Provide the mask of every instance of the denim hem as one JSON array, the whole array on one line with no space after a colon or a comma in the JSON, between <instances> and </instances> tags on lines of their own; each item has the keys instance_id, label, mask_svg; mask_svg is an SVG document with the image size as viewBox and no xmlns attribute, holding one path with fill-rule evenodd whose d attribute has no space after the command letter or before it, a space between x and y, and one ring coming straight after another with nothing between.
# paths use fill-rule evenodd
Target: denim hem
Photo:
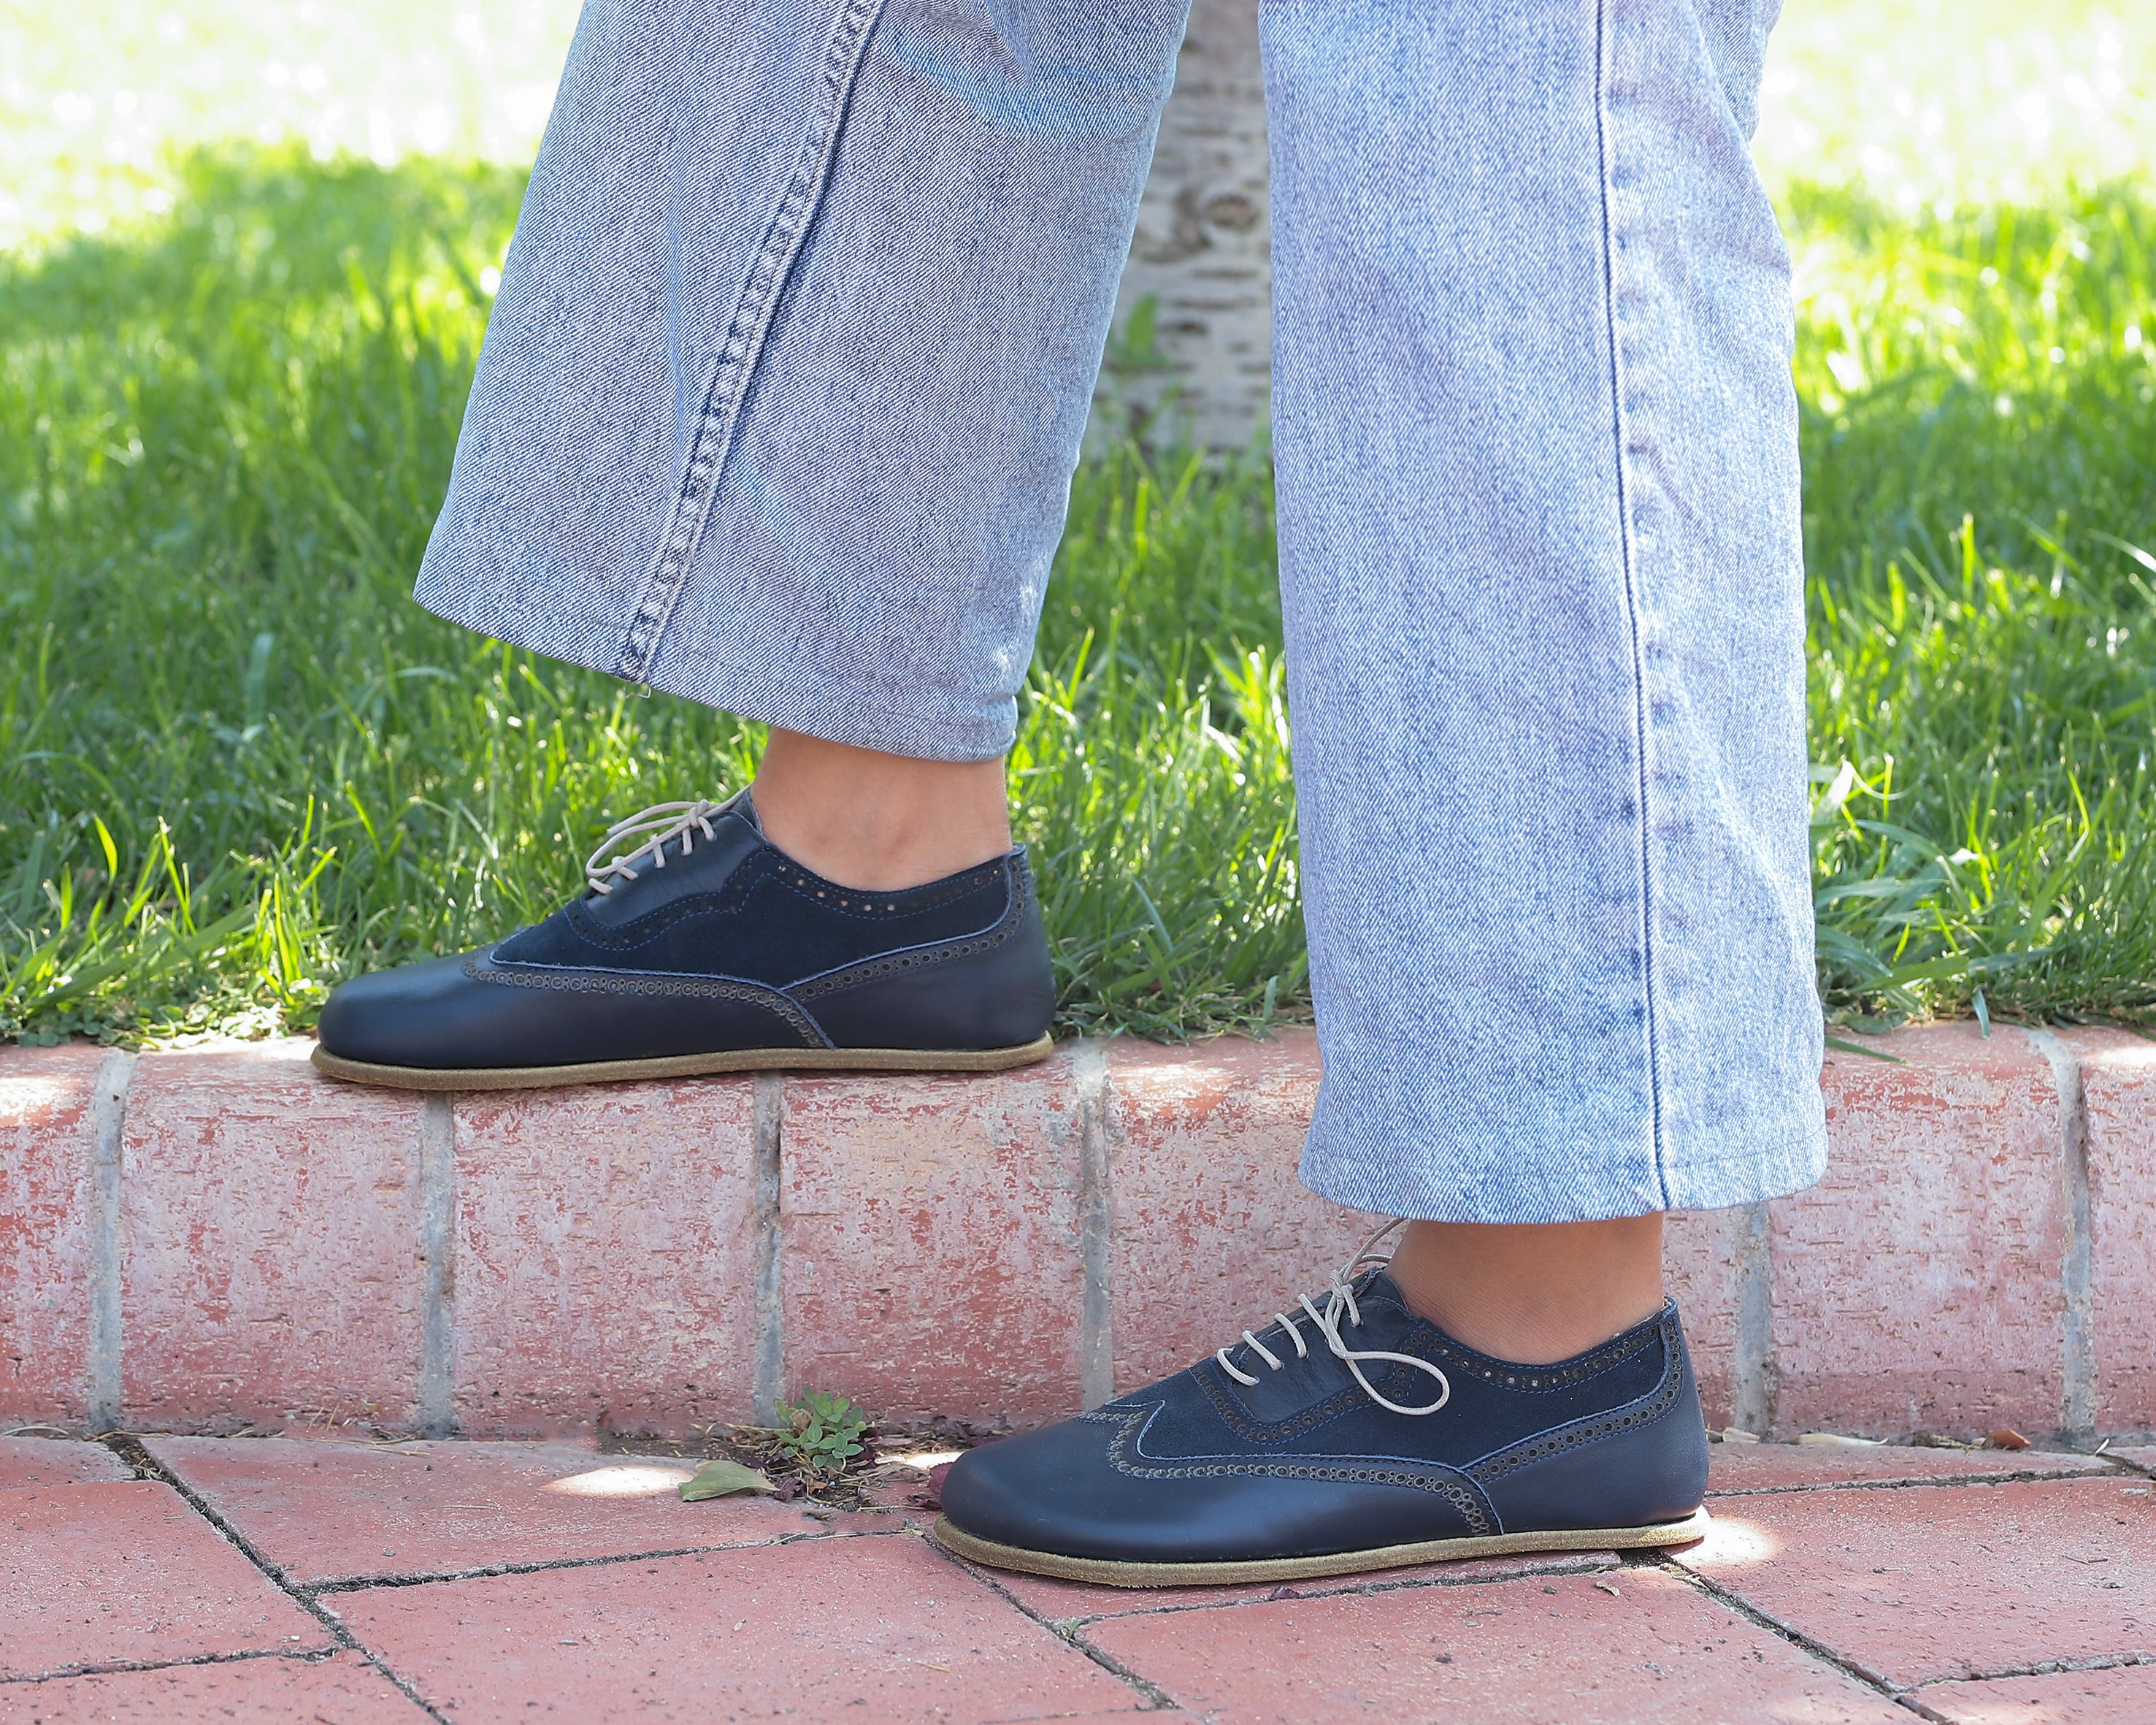
<instances>
[{"instance_id":1,"label":"denim hem","mask_svg":"<svg viewBox=\"0 0 2156 1725\"><path fill-rule=\"evenodd\" d=\"M1823 1120L1776 1134L1747 1130L1734 1135L1746 1145L1746 1154L1666 1170L1648 1156L1643 1145L1614 1159L1583 1158L1577 1146L1552 1146L1542 1158L1517 1153L1507 1157L1507 1178L1493 1181L1486 1164L1487 1146L1478 1146L1472 1161L1424 1148L1403 1168L1399 1146L1306 1143L1298 1176L1307 1189L1336 1203L1375 1215L1458 1223L1536 1224L1606 1220L1676 1210L1706 1210L1740 1206L1791 1195L1815 1186L1825 1170L1828 1150ZM1519 1177L1538 1163L1562 1177L1543 1182Z\"/></svg>"},{"instance_id":2,"label":"denim hem","mask_svg":"<svg viewBox=\"0 0 2156 1725\"><path fill-rule=\"evenodd\" d=\"M743 718L833 742L919 760L969 763L996 760L1008 754L1015 739L1015 718L1003 726L960 718L941 720L873 703L855 689L807 682L788 687L742 668L705 661L694 678L675 677L663 666L656 669L648 686L716 708Z\"/></svg>"},{"instance_id":3,"label":"denim hem","mask_svg":"<svg viewBox=\"0 0 2156 1725\"><path fill-rule=\"evenodd\" d=\"M1004 721L930 715L877 704L855 688L836 686L806 673L793 687L782 686L769 677L702 657L680 671L665 662L655 667L645 687L700 703L750 720L834 742L920 760L966 762L994 760L1008 753L1016 739L1015 700L1009 701L1010 716ZM494 640L613 676L620 675L603 643L574 631L547 626L527 616L490 606L486 593L468 585L449 589L424 583L414 591L416 602L443 619Z\"/></svg>"},{"instance_id":4,"label":"denim hem","mask_svg":"<svg viewBox=\"0 0 2156 1725\"><path fill-rule=\"evenodd\" d=\"M1363 10L1271 0L1260 8L1268 95L1278 546L1311 983L1328 1076L1306 1168L1342 1201L1460 1220L1553 1221L1744 1202L1800 1183L1817 1156L1819 1032L1806 831L1801 531L1788 256L1747 148L1774 0L1561 0ZM1008 749L1186 2L589 0L493 310L448 496L420 572L420 600L502 640L805 734L923 759L983 761Z\"/></svg>"}]
</instances>

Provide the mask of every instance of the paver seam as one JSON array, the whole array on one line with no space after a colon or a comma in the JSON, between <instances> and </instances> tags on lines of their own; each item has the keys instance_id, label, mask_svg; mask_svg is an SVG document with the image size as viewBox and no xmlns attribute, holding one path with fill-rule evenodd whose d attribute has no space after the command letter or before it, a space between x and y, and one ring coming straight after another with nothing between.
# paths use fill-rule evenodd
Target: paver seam
<instances>
[{"instance_id":1,"label":"paver seam","mask_svg":"<svg viewBox=\"0 0 2156 1725\"><path fill-rule=\"evenodd\" d=\"M1132 1689L1150 1704L1148 1711L1174 1710L1177 1705L1164 1691L1083 1636L1075 1621L1049 1619L1019 1599L995 1573L952 1553L931 1539L923 1542L945 1562L978 1582L1028 1619L1091 1661L1095 1665Z\"/></svg>"},{"instance_id":2,"label":"paver seam","mask_svg":"<svg viewBox=\"0 0 2156 1725\"><path fill-rule=\"evenodd\" d=\"M2100 1445L2098 1450L2090 1453L2101 1457L2104 1460L2130 1470L2133 1474L2143 1477L2156 1478L2156 1465L2147 1465L2126 1456L2109 1453Z\"/></svg>"},{"instance_id":3,"label":"paver seam","mask_svg":"<svg viewBox=\"0 0 2156 1725\"><path fill-rule=\"evenodd\" d=\"M1109 1071L1106 1049L1090 1038L1074 1047L1071 1073L1078 1138L1078 1223L1081 1287L1077 1356L1081 1408L1089 1411L1115 1399L1112 1312L1113 1195L1108 1125Z\"/></svg>"},{"instance_id":4,"label":"paver seam","mask_svg":"<svg viewBox=\"0 0 2156 1725\"><path fill-rule=\"evenodd\" d=\"M421 1362L416 1398L420 1434L426 1439L448 1438L455 1432L455 1241L458 1194L454 1151L454 1094L424 1094L419 1100L417 1130L420 1204L421 1315Z\"/></svg>"},{"instance_id":5,"label":"paver seam","mask_svg":"<svg viewBox=\"0 0 2156 1725\"><path fill-rule=\"evenodd\" d=\"M295 1586L183 1480L165 1466L133 1435L110 1433L100 1441L134 1470L138 1478L167 1484L223 1538L244 1556L273 1586L321 1625L337 1648L357 1653L438 1725L452 1723L409 1683L351 1634L336 1617L306 1591Z\"/></svg>"},{"instance_id":6,"label":"paver seam","mask_svg":"<svg viewBox=\"0 0 2156 1725\"><path fill-rule=\"evenodd\" d=\"M1897 1491L1921 1487L1980 1487L2019 1483L2125 1477L2125 1474L2089 1470L2027 1470L1973 1475L1918 1476L1898 1479L1825 1480L1778 1485L1741 1486L1710 1489L1705 1495L1707 1499L1829 1491ZM2133 1465L2112 1455L2091 1456L2130 1469Z\"/></svg>"},{"instance_id":7,"label":"paver seam","mask_svg":"<svg viewBox=\"0 0 2156 1725\"><path fill-rule=\"evenodd\" d=\"M136 1673L268 1660L280 1660L311 1665L325 1663L345 1648L300 1650L265 1648L197 1655L168 1660L144 1661L99 1661L39 1672L0 1676L0 1686L29 1686L85 1676Z\"/></svg>"},{"instance_id":8,"label":"paver seam","mask_svg":"<svg viewBox=\"0 0 2156 1725\"><path fill-rule=\"evenodd\" d=\"M2061 1426L2066 1434L2085 1440L2095 1434L2097 1366L2094 1331L2094 1261L2088 1165L2087 1097L2080 1058L2052 1030L2026 1027L2024 1033L2050 1063L2059 1101L2061 1209L2065 1233L2059 1272L2063 1300L2060 1319L2061 1375Z\"/></svg>"},{"instance_id":9,"label":"paver seam","mask_svg":"<svg viewBox=\"0 0 2156 1725\"><path fill-rule=\"evenodd\" d=\"M455 1570L372 1573L289 1584L293 1590L313 1598L385 1589L403 1589L502 1576L519 1576L588 1568L607 1567L732 1552L750 1552L809 1541L885 1537L904 1533L907 1528L804 1531L768 1539L694 1545L604 1555L485 1565Z\"/></svg>"},{"instance_id":10,"label":"paver seam","mask_svg":"<svg viewBox=\"0 0 2156 1725\"><path fill-rule=\"evenodd\" d=\"M1840 1668L1894 1701L1944 1725L1953 1724L1915 1700L1923 1689L1962 1682L2006 1681L2044 1675L2123 1669L2156 1664L2156 1653L2141 1652L2031 1662L2019 1666L1942 1674L1900 1686L1768 1613L1726 1586L1666 1559L1645 1556L1628 1563L1627 1567L1656 1568L1680 1576L1776 1635Z\"/></svg>"},{"instance_id":11,"label":"paver seam","mask_svg":"<svg viewBox=\"0 0 2156 1725\"><path fill-rule=\"evenodd\" d=\"M122 1424L123 1372L122 1293L125 1113L136 1056L116 1048L105 1054L98 1068L90 1111L90 1326L86 1354L86 1422L92 1430L112 1430Z\"/></svg>"},{"instance_id":12,"label":"paver seam","mask_svg":"<svg viewBox=\"0 0 2156 1725\"><path fill-rule=\"evenodd\" d=\"M2156 1654L2137 1652L2130 1654L2041 1661L2018 1666L1948 1674L1925 1679L1906 1692L1915 1693L1927 1688L1972 1681L2007 1681L2041 1676L2129 1669L2156 1664Z\"/></svg>"},{"instance_id":13,"label":"paver seam","mask_svg":"<svg viewBox=\"0 0 2156 1725\"><path fill-rule=\"evenodd\" d=\"M773 1408L785 1393L786 1359L783 1288L783 1225L784 1075L778 1073L761 1073L755 1075L752 1115L753 1199L756 1240L754 1318L755 1336L752 1369L752 1420Z\"/></svg>"},{"instance_id":14,"label":"paver seam","mask_svg":"<svg viewBox=\"0 0 2156 1725\"><path fill-rule=\"evenodd\" d=\"M1885 1698L1909 1709L1937 1725L1953 1725L1935 1712L1910 1699L1911 1692L1815 1637L1773 1615L1731 1589L1656 1552L1641 1552L1628 1558L1625 1568L1654 1568L1715 1599L1740 1616Z\"/></svg>"}]
</instances>

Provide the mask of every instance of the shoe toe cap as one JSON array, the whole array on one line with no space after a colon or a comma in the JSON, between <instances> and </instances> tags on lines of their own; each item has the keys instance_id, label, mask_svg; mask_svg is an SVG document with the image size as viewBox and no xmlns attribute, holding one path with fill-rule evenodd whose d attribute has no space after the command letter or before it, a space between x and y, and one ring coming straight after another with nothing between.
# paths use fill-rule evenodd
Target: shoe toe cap
<instances>
[{"instance_id":1,"label":"shoe toe cap","mask_svg":"<svg viewBox=\"0 0 2156 1725\"><path fill-rule=\"evenodd\" d=\"M954 1463L941 1490L942 1511L955 1527L978 1538L1024 1549L1086 1554L1090 1537L1098 1537L1103 1488L1111 1491L1116 1476L1106 1459L1111 1429L1094 1422L1077 1419L968 1451Z\"/></svg>"},{"instance_id":2,"label":"shoe toe cap","mask_svg":"<svg viewBox=\"0 0 2156 1725\"><path fill-rule=\"evenodd\" d=\"M344 1059L377 1065L430 1068L464 1064L459 1021L468 1017L468 999L480 986L465 974L464 954L358 976L336 987L323 1007L316 1032L324 1049Z\"/></svg>"}]
</instances>

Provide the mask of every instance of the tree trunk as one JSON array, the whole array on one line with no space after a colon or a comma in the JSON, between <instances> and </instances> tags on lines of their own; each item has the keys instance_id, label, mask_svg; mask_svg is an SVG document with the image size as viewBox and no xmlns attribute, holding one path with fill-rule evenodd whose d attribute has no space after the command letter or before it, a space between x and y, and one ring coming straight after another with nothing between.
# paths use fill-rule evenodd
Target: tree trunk
<instances>
[{"instance_id":1,"label":"tree trunk","mask_svg":"<svg viewBox=\"0 0 2156 1725\"><path fill-rule=\"evenodd\" d=\"M1270 331L1267 157L1255 0L1195 0L1118 297L1116 333L1096 399L1095 435L1142 430L1148 443L1245 447L1267 419Z\"/></svg>"}]
</instances>

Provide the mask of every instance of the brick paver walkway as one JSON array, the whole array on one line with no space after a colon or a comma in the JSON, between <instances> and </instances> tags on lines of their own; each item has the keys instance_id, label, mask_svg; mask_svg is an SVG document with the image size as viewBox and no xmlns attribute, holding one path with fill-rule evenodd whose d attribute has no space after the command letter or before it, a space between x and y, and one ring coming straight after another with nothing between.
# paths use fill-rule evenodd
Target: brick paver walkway
<instances>
[{"instance_id":1,"label":"brick paver walkway","mask_svg":"<svg viewBox=\"0 0 2156 1725\"><path fill-rule=\"evenodd\" d=\"M1779 1725L1922 1719L1975 1725L2156 1721L2156 1450L2108 1456L1727 1445L1716 1452L1713 1537L1665 1560L1624 1562L1609 1553L1436 1567L1306 1588L1132 1593L977 1572L932 1547L899 1475L882 1512L837 1513L753 1499L683 1505L672 1488L686 1465L548 1444L151 1438L139 1449L18 1437L0 1439L0 1722L453 1722L738 1720L1006 1722L1150 1716L1266 1725L1342 1721L1779 1722Z\"/></svg>"}]
</instances>

